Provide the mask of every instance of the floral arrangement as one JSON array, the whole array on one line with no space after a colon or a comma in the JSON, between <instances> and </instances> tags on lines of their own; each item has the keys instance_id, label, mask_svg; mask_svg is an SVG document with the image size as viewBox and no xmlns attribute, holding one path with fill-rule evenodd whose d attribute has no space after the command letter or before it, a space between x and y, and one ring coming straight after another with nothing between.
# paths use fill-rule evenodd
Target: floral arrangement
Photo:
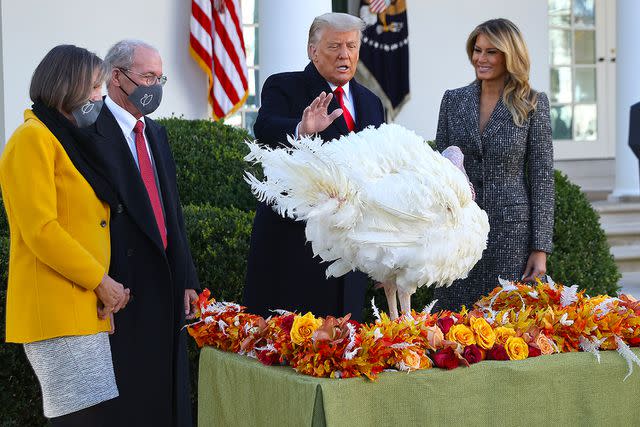
<instances>
[{"instance_id":1,"label":"floral arrangement","mask_svg":"<svg viewBox=\"0 0 640 427\"><path fill-rule=\"evenodd\" d=\"M627 361L629 369L625 380L632 372L634 363L640 366L640 359L629 347L640 346L640 302L627 295L589 297L575 287L557 285L548 277L546 283L538 281L533 285L500 280L500 285L476 303L470 312L465 307L459 312L443 311L431 314L432 304L420 312L412 311L393 321L372 304L376 321L371 324L361 324L350 319L348 315L342 318L316 318L312 313L300 314L279 310L268 319L244 312L244 308L235 303L217 302L206 289L199 297L198 304L200 320L188 326L188 330L199 346L207 345L255 358L265 365L289 365L298 372L318 377L343 378L363 376L373 379L381 372L387 369L410 371L435 367L450 369L487 360L516 360L562 352L589 351L600 361L599 350L616 349Z\"/></svg>"}]
</instances>

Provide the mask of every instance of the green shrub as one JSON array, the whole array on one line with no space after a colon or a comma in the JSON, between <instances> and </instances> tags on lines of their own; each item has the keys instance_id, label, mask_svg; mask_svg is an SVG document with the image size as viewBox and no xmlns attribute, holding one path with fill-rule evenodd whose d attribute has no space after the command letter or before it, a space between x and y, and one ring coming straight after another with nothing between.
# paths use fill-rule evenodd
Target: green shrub
<instances>
[{"instance_id":1,"label":"green shrub","mask_svg":"<svg viewBox=\"0 0 640 427\"><path fill-rule=\"evenodd\" d=\"M43 415L41 395L39 385L34 373L26 358L25 354L21 345L17 344L1 343L0 348L0 418L2 426L32 426L45 425L46 421ZM6 221L3 225L0 221L0 242L0 295L0 335L4 342L5 332L6 306L6 287L8 271L9 240L7 234ZM1 217L5 214L0 201Z\"/></svg>"},{"instance_id":2,"label":"green shrub","mask_svg":"<svg viewBox=\"0 0 640 427\"><path fill-rule=\"evenodd\" d=\"M615 295L619 289L618 282L621 276L610 252L608 243L604 232L600 226L598 214L594 211L589 202L578 186L570 182L566 175L556 170L555 175L556 194L554 234L554 251L548 259L548 273L555 281L568 285L576 284L590 295L604 294Z\"/></svg>"},{"instance_id":3,"label":"green shrub","mask_svg":"<svg viewBox=\"0 0 640 427\"><path fill-rule=\"evenodd\" d=\"M245 278L246 264L254 211L247 212L234 208L222 208L206 205L191 205L184 208L185 225L194 262L202 288L209 288L217 300L241 302Z\"/></svg>"},{"instance_id":4,"label":"green shrub","mask_svg":"<svg viewBox=\"0 0 640 427\"><path fill-rule=\"evenodd\" d=\"M208 204L219 207L234 207L247 211L255 209L256 201L243 178L244 171L248 170L255 174L259 172L259 168L248 164L243 159L249 151L244 141L253 139L245 130L206 120L197 120L189 121L177 118L161 119L159 123L166 127L177 168L177 177L179 194L183 205L196 204Z\"/></svg>"}]
</instances>

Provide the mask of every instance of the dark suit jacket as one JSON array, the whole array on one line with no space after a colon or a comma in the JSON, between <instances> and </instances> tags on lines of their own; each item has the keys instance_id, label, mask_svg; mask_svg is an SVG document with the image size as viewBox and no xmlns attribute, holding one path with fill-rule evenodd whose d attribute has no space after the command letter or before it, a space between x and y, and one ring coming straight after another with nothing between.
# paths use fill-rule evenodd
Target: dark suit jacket
<instances>
[{"instance_id":1,"label":"dark suit jacket","mask_svg":"<svg viewBox=\"0 0 640 427\"><path fill-rule=\"evenodd\" d=\"M488 213L490 228L488 246L481 259L471 272L467 279L455 282L450 288L436 290L435 295L440 301L437 307L456 308L463 304L469 307L481 296L498 285L497 276L507 279L520 279L531 251L536 250L550 253L552 249L555 192L553 165L553 151L548 99L544 93L538 93L537 109L530 113L522 128L516 125L505 104L499 100L482 134L479 130L480 83L476 81L468 86L445 92L441 105L436 140L439 151L456 144L465 155L464 166L476 192L476 203Z\"/></svg>"},{"instance_id":2,"label":"dark suit jacket","mask_svg":"<svg viewBox=\"0 0 640 427\"><path fill-rule=\"evenodd\" d=\"M326 278L325 272L328 265L313 257L311 246L306 241L303 223L280 217L264 204L258 204L252 233L246 284L244 292L244 303L250 311L265 316L271 314L268 309L285 309L304 313L310 311L319 316L340 316L351 312L354 319L360 320L367 280L363 273L349 273L346 278ZM255 135L259 143L275 147L287 142L287 135L293 135L305 108L323 91L327 93L332 89L311 62L302 72L290 72L273 75L267 79L262 90L261 105L254 127ZM380 99L353 79L349 82L356 114L356 132L369 126L378 126L384 122L384 112ZM346 123L341 115L320 136L326 141L348 134ZM335 98L330 102L329 111L340 108Z\"/></svg>"},{"instance_id":3,"label":"dark suit jacket","mask_svg":"<svg viewBox=\"0 0 640 427\"><path fill-rule=\"evenodd\" d=\"M146 134L155 164L166 222L168 243L166 251L163 247L147 192L121 129L109 109L105 105L94 127L93 161L99 164L118 193L120 203L112 209L111 230L112 255L109 274L131 290L132 300L125 309L115 315L116 333L110 337L115 374L120 396L108 403L113 407L109 412L114 425L191 425L188 369L186 355L185 332L180 330L184 322L183 300L185 288L199 289L197 277L187 241L176 183L176 171L165 128L146 117Z\"/></svg>"},{"instance_id":4,"label":"dark suit jacket","mask_svg":"<svg viewBox=\"0 0 640 427\"><path fill-rule=\"evenodd\" d=\"M636 103L630 107L629 134L629 138L628 143L630 147L638 159L640 160L640 103Z\"/></svg>"}]
</instances>

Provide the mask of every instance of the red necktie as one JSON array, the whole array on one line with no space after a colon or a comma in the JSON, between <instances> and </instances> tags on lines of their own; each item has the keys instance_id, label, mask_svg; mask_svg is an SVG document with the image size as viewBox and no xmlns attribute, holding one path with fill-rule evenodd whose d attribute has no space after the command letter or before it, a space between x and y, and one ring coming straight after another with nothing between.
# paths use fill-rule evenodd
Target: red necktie
<instances>
[{"instance_id":1,"label":"red necktie","mask_svg":"<svg viewBox=\"0 0 640 427\"><path fill-rule=\"evenodd\" d=\"M137 153L140 173L148 194L163 244L164 248L167 249L167 236L164 218L159 195L153 170L143 134L143 123L139 119L134 127L136 151Z\"/></svg>"},{"instance_id":2,"label":"red necktie","mask_svg":"<svg viewBox=\"0 0 640 427\"><path fill-rule=\"evenodd\" d=\"M349 111L346 107L343 100L344 92L343 88L339 85L334 91L334 93L340 106L343 111L343 116L349 131L354 131L355 127L354 121Z\"/></svg>"}]
</instances>

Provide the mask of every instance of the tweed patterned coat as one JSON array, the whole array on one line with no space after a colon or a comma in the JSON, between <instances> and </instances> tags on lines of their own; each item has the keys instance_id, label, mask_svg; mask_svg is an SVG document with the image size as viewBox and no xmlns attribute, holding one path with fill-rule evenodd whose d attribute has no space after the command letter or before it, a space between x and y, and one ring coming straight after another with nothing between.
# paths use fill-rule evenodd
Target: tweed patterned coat
<instances>
[{"instance_id":1,"label":"tweed patterned coat","mask_svg":"<svg viewBox=\"0 0 640 427\"><path fill-rule=\"evenodd\" d=\"M452 145L458 145L464 154L464 166L476 192L476 203L487 212L491 229L489 234L487 250L466 279L457 281L449 288L435 289L435 298L440 299L435 308L457 310L463 304L469 307L482 296L498 285L497 276L507 279L521 279L530 253L534 250L550 253L552 249L555 195L553 165L553 151L548 99L544 93L538 93L537 109L531 113L522 127L517 126L504 103L499 100L482 133L479 128L480 81L476 81L468 86L445 92L441 105L436 139L438 151Z\"/></svg>"}]
</instances>

